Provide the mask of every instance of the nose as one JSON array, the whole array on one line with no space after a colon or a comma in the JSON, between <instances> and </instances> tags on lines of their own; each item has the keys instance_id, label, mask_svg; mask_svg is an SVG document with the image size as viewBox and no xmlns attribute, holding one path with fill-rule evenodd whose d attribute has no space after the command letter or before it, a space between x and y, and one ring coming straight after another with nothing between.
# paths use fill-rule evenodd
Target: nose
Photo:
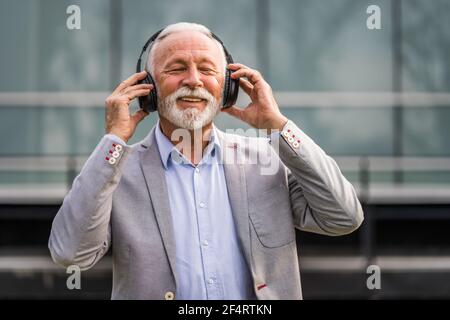
<instances>
[{"instance_id":1,"label":"nose","mask_svg":"<svg viewBox=\"0 0 450 320\"><path fill-rule=\"evenodd\" d=\"M203 87L203 83L200 78L200 75L197 69L198 68L192 67L190 68L189 69L185 79L183 79L183 85L193 89L200 87Z\"/></svg>"}]
</instances>

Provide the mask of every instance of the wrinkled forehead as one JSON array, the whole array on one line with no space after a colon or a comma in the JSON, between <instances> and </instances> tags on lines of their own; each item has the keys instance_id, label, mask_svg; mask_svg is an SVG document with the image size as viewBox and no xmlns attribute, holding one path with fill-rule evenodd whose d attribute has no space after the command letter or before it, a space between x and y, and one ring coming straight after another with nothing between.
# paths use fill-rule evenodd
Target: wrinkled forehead
<instances>
[{"instance_id":1,"label":"wrinkled forehead","mask_svg":"<svg viewBox=\"0 0 450 320\"><path fill-rule=\"evenodd\" d=\"M158 41L158 45L154 49L153 53L156 65L163 65L165 61L169 60L175 56L193 57L195 59L204 59L206 58L213 61L218 66L222 66L223 50L219 43L201 32L193 31L183 31L181 32L177 32L170 34Z\"/></svg>"}]
</instances>

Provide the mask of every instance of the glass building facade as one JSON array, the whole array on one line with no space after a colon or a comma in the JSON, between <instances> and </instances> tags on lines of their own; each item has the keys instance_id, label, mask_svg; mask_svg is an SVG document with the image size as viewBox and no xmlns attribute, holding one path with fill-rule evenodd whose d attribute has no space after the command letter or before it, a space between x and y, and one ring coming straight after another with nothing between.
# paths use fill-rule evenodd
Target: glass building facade
<instances>
[{"instance_id":1,"label":"glass building facade","mask_svg":"<svg viewBox=\"0 0 450 320\"><path fill-rule=\"evenodd\" d=\"M328 1L300 0L229 0L174 0L160 1L138 0L55 1L51 0L1 0L0 5L1 70L0 85L0 133L3 138L0 160L5 163L21 157L62 156L86 156L91 152L104 133L104 98L123 79L134 72L137 57L143 44L154 32L171 23L189 21L204 24L222 38L235 60L260 70L272 87L279 100L283 113L294 121L331 155L342 157L448 157L450 153L450 60L448 56L450 48L450 0L403 0L400 7L395 1L340 0ZM3 184L31 182L64 182L67 178L66 172L47 172L4 165L0 173L0 179ZM405 172L402 180L412 176L419 182L450 182L450 176L445 170L426 174ZM377 4L381 10L381 30L369 30L366 25L367 6ZM81 30L69 30L66 25L68 15L65 10L73 3L81 8ZM131 142L142 139L156 121L157 115L152 115L141 124ZM220 115L216 122L221 129L247 127L227 115ZM377 173L373 179L391 180L391 173Z\"/></svg>"}]
</instances>

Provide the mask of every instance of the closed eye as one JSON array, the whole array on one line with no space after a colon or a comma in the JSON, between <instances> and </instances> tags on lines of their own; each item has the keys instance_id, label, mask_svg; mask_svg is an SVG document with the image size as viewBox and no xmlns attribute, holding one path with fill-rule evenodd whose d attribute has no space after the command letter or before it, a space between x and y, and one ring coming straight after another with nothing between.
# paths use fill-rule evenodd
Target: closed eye
<instances>
[{"instance_id":1,"label":"closed eye","mask_svg":"<svg viewBox=\"0 0 450 320\"><path fill-rule=\"evenodd\" d=\"M216 70L209 68L202 68L198 69L201 70L199 71L205 74L216 74L217 72Z\"/></svg>"},{"instance_id":2,"label":"closed eye","mask_svg":"<svg viewBox=\"0 0 450 320\"><path fill-rule=\"evenodd\" d=\"M186 70L186 68L182 67L178 68L171 69L167 72L181 72Z\"/></svg>"}]
</instances>

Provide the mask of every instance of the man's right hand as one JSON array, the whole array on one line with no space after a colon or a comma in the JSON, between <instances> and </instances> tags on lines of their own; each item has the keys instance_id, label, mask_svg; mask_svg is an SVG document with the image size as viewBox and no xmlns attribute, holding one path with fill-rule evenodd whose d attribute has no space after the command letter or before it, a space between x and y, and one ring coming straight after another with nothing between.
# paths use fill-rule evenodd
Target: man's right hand
<instances>
[{"instance_id":1,"label":"man's right hand","mask_svg":"<svg viewBox=\"0 0 450 320\"><path fill-rule=\"evenodd\" d=\"M141 109L132 115L129 113L129 105L131 101L137 97L148 95L153 88L153 86L149 84L135 84L140 80L144 79L147 75L146 71L142 71L142 72L134 74L120 84L105 101L105 124L106 133L113 134L117 136L126 142L131 138L134 133L138 123L146 117L149 114Z\"/></svg>"}]
</instances>

